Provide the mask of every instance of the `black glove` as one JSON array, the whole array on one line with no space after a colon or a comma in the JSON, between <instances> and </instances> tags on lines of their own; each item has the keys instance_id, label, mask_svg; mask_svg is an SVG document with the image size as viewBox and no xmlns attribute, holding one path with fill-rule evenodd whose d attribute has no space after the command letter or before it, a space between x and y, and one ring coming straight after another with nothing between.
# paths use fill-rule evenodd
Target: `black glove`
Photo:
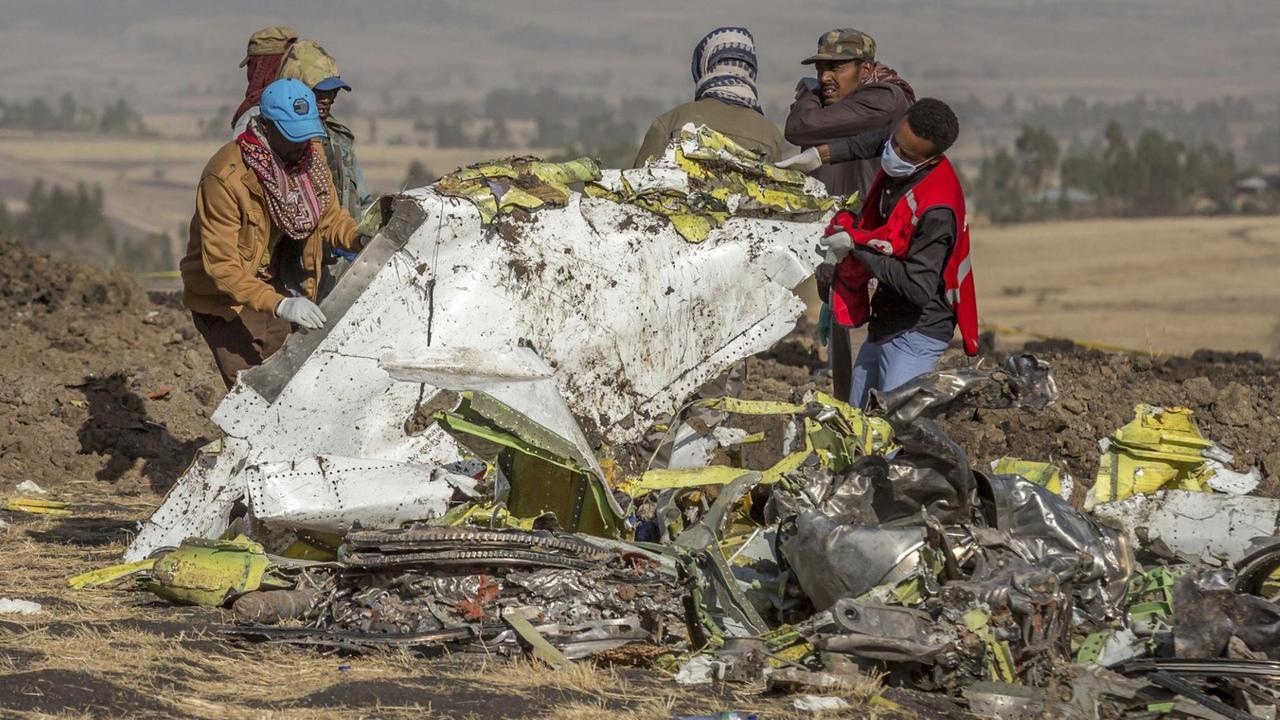
<instances>
[{"instance_id":1,"label":"black glove","mask_svg":"<svg viewBox=\"0 0 1280 720\"><path fill-rule=\"evenodd\" d=\"M830 303L830 290L834 279L836 267L835 265L825 263L818 266L815 272L815 276L818 294L823 303Z\"/></svg>"}]
</instances>

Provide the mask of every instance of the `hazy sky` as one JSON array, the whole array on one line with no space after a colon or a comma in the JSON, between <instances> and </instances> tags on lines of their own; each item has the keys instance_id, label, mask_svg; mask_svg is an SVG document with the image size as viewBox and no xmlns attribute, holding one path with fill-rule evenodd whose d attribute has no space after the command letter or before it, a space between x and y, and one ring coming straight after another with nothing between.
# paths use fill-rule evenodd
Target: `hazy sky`
<instances>
[{"instance_id":1,"label":"hazy sky","mask_svg":"<svg viewBox=\"0 0 1280 720\"><path fill-rule=\"evenodd\" d=\"M689 94L688 58L692 46L705 31L724 24L747 25L755 34L761 59L761 88L766 101L786 103L820 32L833 27L854 26L877 37L881 59L901 70L923 95L963 96L971 92L996 100L1008 93L1054 99L1069 93L1113 99L1139 94L1192 100L1238 93L1275 98L1280 79L1280 0L929 0L793 1L761 0L499 1L477 0L91 0L0 0L0 97L56 96L67 89L92 101L117 93L150 110L201 110L234 100L244 87L243 70L237 68L248 34L262 25L285 22L329 48L364 101L374 103L390 94L440 100L476 96L493 87L554 85L571 92L675 98Z\"/></svg>"}]
</instances>

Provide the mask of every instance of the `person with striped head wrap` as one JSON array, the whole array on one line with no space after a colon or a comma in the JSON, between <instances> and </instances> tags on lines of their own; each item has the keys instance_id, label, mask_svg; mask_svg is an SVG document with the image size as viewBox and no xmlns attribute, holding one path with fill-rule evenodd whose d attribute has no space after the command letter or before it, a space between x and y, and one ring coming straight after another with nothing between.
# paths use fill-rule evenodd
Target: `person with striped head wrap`
<instances>
[{"instance_id":1,"label":"person with striped head wrap","mask_svg":"<svg viewBox=\"0 0 1280 720\"><path fill-rule=\"evenodd\" d=\"M762 114L755 85L758 65L753 36L748 29L741 27L721 27L706 34L694 48L691 65L694 93L694 100L681 105L655 119L645 136L634 164L637 168L652 158L661 156L672 134L689 122L704 125L729 137L743 146L762 152L770 162L780 160L784 144L780 130Z\"/></svg>"}]
</instances>

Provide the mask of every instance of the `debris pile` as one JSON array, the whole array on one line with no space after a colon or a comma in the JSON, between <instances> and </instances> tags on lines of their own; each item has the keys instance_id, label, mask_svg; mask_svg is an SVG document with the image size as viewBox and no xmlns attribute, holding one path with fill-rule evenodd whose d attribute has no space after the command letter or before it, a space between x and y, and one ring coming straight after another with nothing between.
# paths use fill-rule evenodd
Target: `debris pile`
<instances>
[{"instance_id":1,"label":"debris pile","mask_svg":"<svg viewBox=\"0 0 1280 720\"><path fill-rule=\"evenodd\" d=\"M1017 447L976 459L949 435L944 419L971 398L995 393L1024 418L1052 414L1074 394L1050 362L1020 355L997 367L942 370L875 397L866 413L816 391L791 400L685 399L732 364L781 340L801 312L792 290L814 265L812 205L729 203L711 209L694 184L669 214L627 194L506 203L513 187L526 193L554 169L523 160L456 176L465 191L415 190L389 201L382 229L323 305L330 327L291 337L279 355L242 378L213 415L227 437L206 447L127 551L128 564L72 580L83 586L135 575L146 588L176 602L232 606L243 621L227 635L364 652L386 647L506 654L525 652L552 666L640 644L650 663L683 684L763 681L774 692L796 693L798 708L837 708L827 693L881 676L887 684L959 696L975 714L1109 718L1129 711L1203 717L1274 714L1280 655L1278 501L1249 494L1257 478L1230 470L1231 455L1199 433L1188 410L1144 405L1096 454L1105 467L1083 508L1082 474ZM717 137L696 130L673 141L667 156L756 167Z\"/></svg>"}]
</instances>

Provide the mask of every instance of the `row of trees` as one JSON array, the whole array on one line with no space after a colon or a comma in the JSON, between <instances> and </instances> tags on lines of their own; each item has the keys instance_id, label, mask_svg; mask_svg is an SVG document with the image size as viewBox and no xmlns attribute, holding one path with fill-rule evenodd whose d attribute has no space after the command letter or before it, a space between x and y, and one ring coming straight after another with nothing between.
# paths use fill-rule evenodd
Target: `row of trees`
<instances>
[{"instance_id":1,"label":"row of trees","mask_svg":"<svg viewBox=\"0 0 1280 720\"><path fill-rule=\"evenodd\" d=\"M159 233L151 233L138 237L124 237L117 233L104 211L104 194L101 186L80 182L72 189L56 184L49 186L38 179L28 190L23 210L10 209L0 197L0 235L17 240L39 250L72 258L80 262L108 264L119 262L134 270L142 271L171 269L176 263L167 237Z\"/></svg>"},{"instance_id":2,"label":"row of trees","mask_svg":"<svg viewBox=\"0 0 1280 720\"><path fill-rule=\"evenodd\" d=\"M997 105L989 105L972 94L966 98L955 98L948 100L968 127L1010 127L1031 126L1046 129L1069 145L1078 143L1095 134L1112 121L1126 128L1152 128L1190 145L1212 142L1225 147L1237 139L1248 148L1252 158L1261 163L1280 162L1280 106L1270 103L1262 105L1247 97L1225 97L1187 105L1180 101L1140 96L1121 102L1098 100L1090 102L1076 96L1070 96L1058 102L1047 102L1037 99L1020 102L1010 95Z\"/></svg>"},{"instance_id":3,"label":"row of trees","mask_svg":"<svg viewBox=\"0 0 1280 720\"><path fill-rule=\"evenodd\" d=\"M146 126L141 115L132 108L125 99L119 99L98 109L80 105L70 93L63 95L54 106L42 98L35 98L25 102L12 102L0 99L0 128L8 128L47 131L73 131L133 135L148 135L153 134Z\"/></svg>"},{"instance_id":4,"label":"row of trees","mask_svg":"<svg viewBox=\"0 0 1280 720\"><path fill-rule=\"evenodd\" d=\"M1002 147L983 159L972 194L977 210L999 224L1048 218L1102 215L1176 215L1194 212L1231 212L1236 181L1243 175L1232 152L1213 143L1189 144L1153 128L1142 129L1133 143L1119 122L1111 121L1103 134L1102 141L1064 155L1055 135L1043 127L1024 125L1012 149Z\"/></svg>"}]
</instances>

